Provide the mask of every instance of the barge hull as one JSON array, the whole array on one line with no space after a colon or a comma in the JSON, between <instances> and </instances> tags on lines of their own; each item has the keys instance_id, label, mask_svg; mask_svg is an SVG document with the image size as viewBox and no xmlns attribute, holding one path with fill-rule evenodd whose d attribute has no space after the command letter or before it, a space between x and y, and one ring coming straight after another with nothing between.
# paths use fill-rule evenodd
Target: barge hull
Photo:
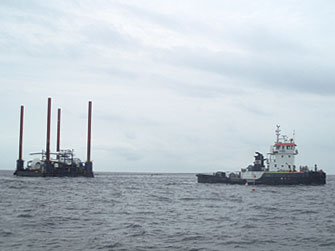
<instances>
[{"instance_id":1,"label":"barge hull","mask_svg":"<svg viewBox=\"0 0 335 251\"><path fill-rule=\"evenodd\" d=\"M27 177L94 177L94 176L93 172L91 172L84 170L77 170L74 168L67 168L69 169L52 170L49 172L34 171L26 170L16 170L14 173L14 175L18 176Z\"/></svg>"}]
</instances>

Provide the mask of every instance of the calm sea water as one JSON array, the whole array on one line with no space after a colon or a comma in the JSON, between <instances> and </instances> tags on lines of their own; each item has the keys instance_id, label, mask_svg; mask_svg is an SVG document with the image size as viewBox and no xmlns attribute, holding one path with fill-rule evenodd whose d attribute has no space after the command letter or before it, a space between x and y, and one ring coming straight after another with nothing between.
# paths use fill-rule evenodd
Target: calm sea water
<instances>
[{"instance_id":1,"label":"calm sea water","mask_svg":"<svg viewBox=\"0 0 335 251\"><path fill-rule=\"evenodd\" d=\"M140 174L96 173L96 178L37 178L15 177L9 171L0 171L0 250L335 250L335 176L327 176L327 186L289 186L285 187L257 186L254 192L250 186L215 184L197 184L195 174Z\"/></svg>"}]
</instances>

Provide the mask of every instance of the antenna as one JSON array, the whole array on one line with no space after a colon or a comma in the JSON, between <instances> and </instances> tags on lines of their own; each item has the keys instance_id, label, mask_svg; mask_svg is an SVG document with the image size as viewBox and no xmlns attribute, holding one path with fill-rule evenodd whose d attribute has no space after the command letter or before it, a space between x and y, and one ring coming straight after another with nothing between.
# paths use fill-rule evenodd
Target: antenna
<instances>
[{"instance_id":1,"label":"antenna","mask_svg":"<svg viewBox=\"0 0 335 251\"><path fill-rule=\"evenodd\" d=\"M277 138L276 143L279 143L280 132L281 130L280 129L280 125L276 125L277 128L275 132L276 132L276 134Z\"/></svg>"}]
</instances>

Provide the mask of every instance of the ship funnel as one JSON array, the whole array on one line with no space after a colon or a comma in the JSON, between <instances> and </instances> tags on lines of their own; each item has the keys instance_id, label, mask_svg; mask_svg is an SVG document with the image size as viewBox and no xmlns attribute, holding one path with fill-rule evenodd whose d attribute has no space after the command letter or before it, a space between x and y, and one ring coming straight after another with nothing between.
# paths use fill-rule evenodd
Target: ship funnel
<instances>
[{"instance_id":1,"label":"ship funnel","mask_svg":"<svg viewBox=\"0 0 335 251\"><path fill-rule=\"evenodd\" d=\"M23 125L24 111L24 107L25 106L21 105L20 118L20 126L19 143L19 156L17 162L17 171L25 169L24 168L24 162L22 158L22 151L23 133Z\"/></svg>"}]
</instances>

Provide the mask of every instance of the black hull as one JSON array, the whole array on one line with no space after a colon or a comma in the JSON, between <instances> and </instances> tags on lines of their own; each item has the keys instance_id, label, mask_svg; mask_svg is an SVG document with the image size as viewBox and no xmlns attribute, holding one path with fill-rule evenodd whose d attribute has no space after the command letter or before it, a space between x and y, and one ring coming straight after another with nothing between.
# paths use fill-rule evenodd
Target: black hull
<instances>
[{"instance_id":1,"label":"black hull","mask_svg":"<svg viewBox=\"0 0 335 251\"><path fill-rule=\"evenodd\" d=\"M29 167L25 169L23 166L23 161L18 160L16 170L13 175L24 177L94 177L93 168L93 162L84 162L86 163L81 162L79 165L72 162L71 164L52 162L54 161L46 162L42 161L42 167L38 169L34 170L30 169Z\"/></svg>"},{"instance_id":2,"label":"black hull","mask_svg":"<svg viewBox=\"0 0 335 251\"><path fill-rule=\"evenodd\" d=\"M196 175L198 179L198 183L213 183L236 184L244 184L249 183L247 184L264 185L322 185L326 184L326 174L323 172L316 172L311 171L307 172L264 172L261 178L251 182L241 178L237 177L227 177L221 173L217 174L210 175L206 174L198 174Z\"/></svg>"},{"instance_id":3,"label":"black hull","mask_svg":"<svg viewBox=\"0 0 335 251\"><path fill-rule=\"evenodd\" d=\"M13 175L24 177L94 177L94 176L93 172L88 171L84 169L76 168L71 167L73 168L63 168L51 169L46 172L47 171L42 172L39 170L34 171L32 170L16 170Z\"/></svg>"},{"instance_id":4,"label":"black hull","mask_svg":"<svg viewBox=\"0 0 335 251\"><path fill-rule=\"evenodd\" d=\"M246 180L238 178L232 178L224 177L216 175L200 174L195 175L198 177L198 183L217 183L234 184L245 184L246 182Z\"/></svg>"}]
</instances>

